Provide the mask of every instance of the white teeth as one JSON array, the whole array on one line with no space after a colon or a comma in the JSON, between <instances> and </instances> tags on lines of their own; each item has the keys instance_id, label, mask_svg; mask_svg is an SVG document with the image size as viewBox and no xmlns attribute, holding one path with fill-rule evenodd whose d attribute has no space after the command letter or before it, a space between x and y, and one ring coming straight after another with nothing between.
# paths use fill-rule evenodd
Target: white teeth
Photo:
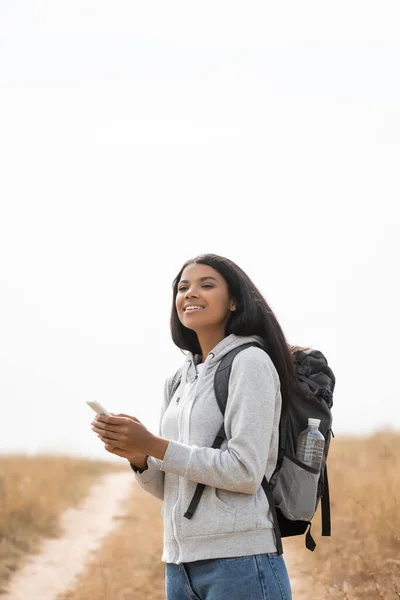
<instances>
[{"instance_id":1,"label":"white teeth","mask_svg":"<svg viewBox=\"0 0 400 600\"><path fill-rule=\"evenodd\" d=\"M203 308L204 307L194 306L190 306L192 307L188 307L187 306L186 311L198 310L202 310Z\"/></svg>"}]
</instances>

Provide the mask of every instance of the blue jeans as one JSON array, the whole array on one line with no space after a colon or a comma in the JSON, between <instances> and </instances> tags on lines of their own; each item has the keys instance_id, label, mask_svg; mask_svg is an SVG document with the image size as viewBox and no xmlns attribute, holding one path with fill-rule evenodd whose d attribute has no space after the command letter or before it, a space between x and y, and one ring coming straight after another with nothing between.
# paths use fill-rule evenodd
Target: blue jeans
<instances>
[{"instance_id":1,"label":"blue jeans","mask_svg":"<svg viewBox=\"0 0 400 600\"><path fill-rule=\"evenodd\" d=\"M283 556L276 553L259 554L232 558L210 559L178 564L166 563L165 572L165 587L167 600L292 600L290 584Z\"/></svg>"}]
</instances>

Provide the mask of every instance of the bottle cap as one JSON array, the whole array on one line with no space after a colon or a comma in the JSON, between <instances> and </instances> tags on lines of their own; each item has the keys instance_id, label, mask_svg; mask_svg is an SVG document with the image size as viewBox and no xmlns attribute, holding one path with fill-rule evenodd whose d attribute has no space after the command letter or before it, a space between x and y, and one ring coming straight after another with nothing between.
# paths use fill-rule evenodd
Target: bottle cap
<instances>
[{"instance_id":1,"label":"bottle cap","mask_svg":"<svg viewBox=\"0 0 400 600\"><path fill-rule=\"evenodd\" d=\"M321 419L312 418L308 418L308 425L311 426L315 426L319 427L321 421L319 420Z\"/></svg>"}]
</instances>

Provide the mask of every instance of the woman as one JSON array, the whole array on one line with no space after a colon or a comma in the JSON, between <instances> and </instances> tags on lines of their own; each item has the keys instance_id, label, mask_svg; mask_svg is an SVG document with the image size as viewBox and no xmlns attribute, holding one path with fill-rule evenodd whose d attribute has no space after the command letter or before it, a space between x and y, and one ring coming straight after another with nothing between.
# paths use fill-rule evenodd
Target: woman
<instances>
[{"instance_id":1,"label":"woman","mask_svg":"<svg viewBox=\"0 0 400 600\"><path fill-rule=\"evenodd\" d=\"M276 467L281 403L287 401L288 391L297 382L290 350L278 321L263 297L247 275L232 260L211 254L204 254L186 262L173 282L173 302L171 316L171 332L174 343L186 353L180 385L170 400L173 375L166 380L158 437L152 434L136 418L125 415L96 417L91 426L110 452L128 459L142 488L163 501L164 543L162 559L166 564L166 600L291 600L290 584L283 557L277 553L272 516L261 484L264 474L268 480ZM216 401L213 385L216 368L224 355L232 349L249 342L255 342L259 345L246 348L235 356L229 380L229 392L224 420L226 439L219 450L210 448L223 420ZM198 483L205 484L204 492L192 519L184 517Z\"/></svg>"}]
</instances>

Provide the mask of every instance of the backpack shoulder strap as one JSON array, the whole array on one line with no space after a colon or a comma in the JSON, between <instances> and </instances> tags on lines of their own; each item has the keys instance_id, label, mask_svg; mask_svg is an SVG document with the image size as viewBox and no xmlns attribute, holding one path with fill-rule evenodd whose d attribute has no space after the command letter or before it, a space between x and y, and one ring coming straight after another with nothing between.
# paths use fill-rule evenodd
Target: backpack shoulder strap
<instances>
[{"instance_id":1,"label":"backpack shoulder strap","mask_svg":"<svg viewBox=\"0 0 400 600\"><path fill-rule=\"evenodd\" d=\"M229 378L234 357L242 350L250 346L259 346L252 342L236 348L226 354L222 359L218 367L214 377L214 389L217 402L223 416L224 416L228 395ZM191 519L196 509L206 485L198 483L189 506L184 515L187 519ZM219 449L226 438L225 428L223 422L214 440L212 447L214 449Z\"/></svg>"},{"instance_id":2,"label":"backpack shoulder strap","mask_svg":"<svg viewBox=\"0 0 400 600\"><path fill-rule=\"evenodd\" d=\"M223 416L224 415L228 396L229 380L233 361L237 354L247 348L252 346L259 347L258 343L252 342L236 347L225 355L218 366L214 379L214 390L217 402Z\"/></svg>"},{"instance_id":3,"label":"backpack shoulder strap","mask_svg":"<svg viewBox=\"0 0 400 600\"><path fill-rule=\"evenodd\" d=\"M225 355L218 366L214 379L214 389L217 402L222 414L224 415L228 396L229 379L234 358L238 353L246 348L253 346L259 347L257 343L250 342L234 349ZM277 548L278 555L283 555L283 550L281 536L277 514L271 488L268 482L264 475L262 482L262 486L266 495L273 518L273 526ZM200 499L203 489L198 485L190 506L185 516L190 519ZM224 428L224 424L222 424L214 443L213 447L220 447L223 440L226 436Z\"/></svg>"},{"instance_id":4,"label":"backpack shoulder strap","mask_svg":"<svg viewBox=\"0 0 400 600\"><path fill-rule=\"evenodd\" d=\"M322 529L322 536L331 536L331 519L330 506L329 487L327 469L326 463L325 462L324 473L324 488L321 499L321 507Z\"/></svg>"}]
</instances>

